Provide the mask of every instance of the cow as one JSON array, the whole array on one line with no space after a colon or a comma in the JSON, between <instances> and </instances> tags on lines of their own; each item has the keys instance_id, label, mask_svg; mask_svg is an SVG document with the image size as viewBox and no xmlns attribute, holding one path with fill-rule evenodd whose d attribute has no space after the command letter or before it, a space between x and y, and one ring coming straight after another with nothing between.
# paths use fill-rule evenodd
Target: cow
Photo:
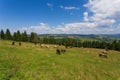
<instances>
[{"instance_id":1,"label":"cow","mask_svg":"<svg viewBox=\"0 0 120 80\"><path fill-rule=\"evenodd\" d=\"M99 57L108 58L107 54L100 53L99 56Z\"/></svg>"},{"instance_id":2,"label":"cow","mask_svg":"<svg viewBox=\"0 0 120 80\"><path fill-rule=\"evenodd\" d=\"M57 48L56 50L56 54L60 55L61 53L60 49Z\"/></svg>"},{"instance_id":3,"label":"cow","mask_svg":"<svg viewBox=\"0 0 120 80\"><path fill-rule=\"evenodd\" d=\"M19 42L19 46L21 46L21 42Z\"/></svg>"},{"instance_id":4,"label":"cow","mask_svg":"<svg viewBox=\"0 0 120 80\"><path fill-rule=\"evenodd\" d=\"M45 46L42 44L40 44L41 49L43 47Z\"/></svg>"},{"instance_id":5,"label":"cow","mask_svg":"<svg viewBox=\"0 0 120 80\"><path fill-rule=\"evenodd\" d=\"M54 48L58 48L57 44L56 46L55 44Z\"/></svg>"},{"instance_id":6,"label":"cow","mask_svg":"<svg viewBox=\"0 0 120 80\"><path fill-rule=\"evenodd\" d=\"M47 45L46 48L49 48L51 46Z\"/></svg>"},{"instance_id":7,"label":"cow","mask_svg":"<svg viewBox=\"0 0 120 80\"><path fill-rule=\"evenodd\" d=\"M99 54L99 57L108 58L108 54L106 50L105 51L101 51L103 52Z\"/></svg>"},{"instance_id":8,"label":"cow","mask_svg":"<svg viewBox=\"0 0 120 80\"><path fill-rule=\"evenodd\" d=\"M12 45L15 45L15 42L13 40Z\"/></svg>"}]
</instances>

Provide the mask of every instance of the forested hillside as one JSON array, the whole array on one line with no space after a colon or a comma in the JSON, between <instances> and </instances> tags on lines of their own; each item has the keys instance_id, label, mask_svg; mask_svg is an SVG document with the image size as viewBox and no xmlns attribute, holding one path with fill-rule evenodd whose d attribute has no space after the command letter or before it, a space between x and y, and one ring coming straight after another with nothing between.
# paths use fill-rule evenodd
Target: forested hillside
<instances>
[{"instance_id":1,"label":"forested hillside","mask_svg":"<svg viewBox=\"0 0 120 80\"><path fill-rule=\"evenodd\" d=\"M67 47L78 47L91 48L95 48L104 49L109 50L107 49L120 51L120 40L118 39L111 39L103 38L95 39L94 37L89 40L89 36L88 39L88 40L84 38L77 38L73 36L65 36L63 37L62 35L62 38L58 38L57 36L47 35L45 35L41 37L39 37L37 33L33 32L32 31L30 35L28 35L26 31L22 32L21 33L18 29L18 31L13 33L13 36L11 33L9 29L8 29L4 32L2 29L0 33L1 39L6 40L11 40L21 42L29 42L37 44L37 43L44 44L42 43L49 44L54 44L63 45Z\"/></svg>"}]
</instances>

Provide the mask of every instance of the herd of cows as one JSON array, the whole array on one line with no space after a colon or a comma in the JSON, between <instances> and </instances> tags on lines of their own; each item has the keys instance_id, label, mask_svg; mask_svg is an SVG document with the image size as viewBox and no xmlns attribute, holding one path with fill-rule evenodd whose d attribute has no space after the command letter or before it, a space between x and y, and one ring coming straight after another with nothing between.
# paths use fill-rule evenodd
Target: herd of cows
<instances>
[{"instance_id":1,"label":"herd of cows","mask_svg":"<svg viewBox=\"0 0 120 80\"><path fill-rule=\"evenodd\" d=\"M58 45L55 45L54 48L56 48L56 53L57 55L61 55L61 54L66 52L66 49L64 48L60 49ZM99 57L104 58L108 58L108 50L105 50L101 51L101 53L99 53ZM43 48L43 47L50 48L50 46L48 45L44 46L46 45L40 44L40 47ZM12 45L15 45L15 42L13 40ZM21 42L19 42L19 46L21 46ZM69 48L71 48L70 46ZM68 47L67 46L67 48L68 48Z\"/></svg>"},{"instance_id":2,"label":"herd of cows","mask_svg":"<svg viewBox=\"0 0 120 80\"><path fill-rule=\"evenodd\" d=\"M55 45L54 48L56 48L56 54L61 55L61 53L65 53L66 51L66 49L64 48L60 49L58 45ZM46 46L42 44L40 44L40 47L43 48L43 47L50 48L50 46L48 45Z\"/></svg>"}]
</instances>

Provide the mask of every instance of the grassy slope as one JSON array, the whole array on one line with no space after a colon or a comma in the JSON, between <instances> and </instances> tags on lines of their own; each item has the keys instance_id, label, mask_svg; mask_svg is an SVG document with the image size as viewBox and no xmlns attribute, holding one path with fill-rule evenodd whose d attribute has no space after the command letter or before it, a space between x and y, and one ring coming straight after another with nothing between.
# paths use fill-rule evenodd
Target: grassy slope
<instances>
[{"instance_id":1,"label":"grassy slope","mask_svg":"<svg viewBox=\"0 0 120 80\"><path fill-rule=\"evenodd\" d=\"M120 80L120 52L114 51L109 51L109 57L108 59L100 58L98 57L98 53L100 53L102 51L98 49L80 48L75 48L67 49L67 52L64 54L60 55L60 56L55 54L55 49L53 48L48 48L50 49L44 48L40 48L39 45L36 45L36 46L30 43L22 43L22 46L18 46L18 42L15 46L12 46L10 41L0 41L0 80L43 80Z\"/></svg>"}]
</instances>

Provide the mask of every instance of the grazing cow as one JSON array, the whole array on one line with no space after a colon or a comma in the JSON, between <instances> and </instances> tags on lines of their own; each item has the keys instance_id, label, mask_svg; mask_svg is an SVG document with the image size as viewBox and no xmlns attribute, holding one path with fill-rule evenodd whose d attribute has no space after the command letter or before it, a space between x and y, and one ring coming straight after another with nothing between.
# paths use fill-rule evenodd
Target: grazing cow
<instances>
[{"instance_id":1,"label":"grazing cow","mask_svg":"<svg viewBox=\"0 0 120 80\"><path fill-rule=\"evenodd\" d=\"M60 55L61 53L60 49L57 48L56 50L56 54Z\"/></svg>"},{"instance_id":2,"label":"grazing cow","mask_svg":"<svg viewBox=\"0 0 120 80\"><path fill-rule=\"evenodd\" d=\"M21 46L21 42L19 42L19 46Z\"/></svg>"},{"instance_id":3,"label":"grazing cow","mask_svg":"<svg viewBox=\"0 0 120 80\"><path fill-rule=\"evenodd\" d=\"M99 56L99 57L108 58L107 54L100 53Z\"/></svg>"},{"instance_id":4,"label":"grazing cow","mask_svg":"<svg viewBox=\"0 0 120 80\"><path fill-rule=\"evenodd\" d=\"M107 51L106 50L101 52L104 54L107 54Z\"/></svg>"},{"instance_id":5,"label":"grazing cow","mask_svg":"<svg viewBox=\"0 0 120 80\"><path fill-rule=\"evenodd\" d=\"M57 44L56 46L55 44L54 48L58 48Z\"/></svg>"},{"instance_id":6,"label":"grazing cow","mask_svg":"<svg viewBox=\"0 0 120 80\"><path fill-rule=\"evenodd\" d=\"M15 45L15 42L13 40L12 45Z\"/></svg>"},{"instance_id":7,"label":"grazing cow","mask_svg":"<svg viewBox=\"0 0 120 80\"><path fill-rule=\"evenodd\" d=\"M42 43L40 46L41 48L45 46L43 45Z\"/></svg>"},{"instance_id":8,"label":"grazing cow","mask_svg":"<svg viewBox=\"0 0 120 80\"><path fill-rule=\"evenodd\" d=\"M49 48L51 46L47 45L46 48Z\"/></svg>"},{"instance_id":9,"label":"grazing cow","mask_svg":"<svg viewBox=\"0 0 120 80\"><path fill-rule=\"evenodd\" d=\"M99 57L108 58L108 56L107 51L101 51L103 52L99 54Z\"/></svg>"}]
</instances>

